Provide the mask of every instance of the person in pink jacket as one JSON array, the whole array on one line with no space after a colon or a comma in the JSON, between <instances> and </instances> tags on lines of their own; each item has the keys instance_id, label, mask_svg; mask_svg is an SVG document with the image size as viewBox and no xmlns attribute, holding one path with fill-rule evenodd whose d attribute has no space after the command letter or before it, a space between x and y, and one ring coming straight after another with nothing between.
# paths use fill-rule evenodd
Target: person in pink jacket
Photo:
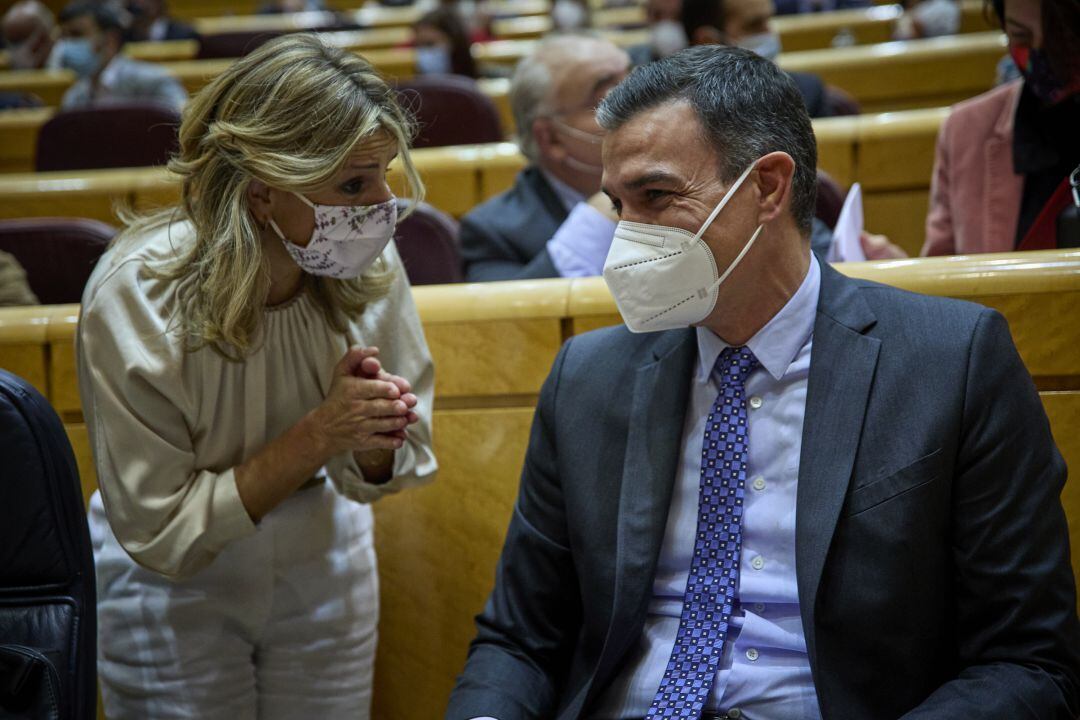
<instances>
[{"instance_id":1,"label":"person in pink jacket","mask_svg":"<svg viewBox=\"0 0 1080 720\"><path fill-rule=\"evenodd\" d=\"M993 4L1007 34L1010 54L1023 77L957 105L939 130L925 241L922 256L1055 248L1080 245L1075 226L1061 222L1065 213L1076 213L1069 177L1080 164L1080 29L1080 0L993 0Z\"/></svg>"}]
</instances>

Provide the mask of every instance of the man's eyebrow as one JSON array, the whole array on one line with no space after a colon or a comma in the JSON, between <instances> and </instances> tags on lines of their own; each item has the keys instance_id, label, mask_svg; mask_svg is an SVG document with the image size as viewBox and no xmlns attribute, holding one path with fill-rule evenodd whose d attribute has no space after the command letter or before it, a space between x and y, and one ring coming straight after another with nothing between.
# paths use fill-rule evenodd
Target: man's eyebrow
<instances>
[{"instance_id":1,"label":"man's eyebrow","mask_svg":"<svg viewBox=\"0 0 1080 720\"><path fill-rule=\"evenodd\" d=\"M642 175L625 183L626 187L630 189L638 189L644 186L654 184L674 184L679 182L680 178L673 174L665 171L653 171Z\"/></svg>"}]
</instances>

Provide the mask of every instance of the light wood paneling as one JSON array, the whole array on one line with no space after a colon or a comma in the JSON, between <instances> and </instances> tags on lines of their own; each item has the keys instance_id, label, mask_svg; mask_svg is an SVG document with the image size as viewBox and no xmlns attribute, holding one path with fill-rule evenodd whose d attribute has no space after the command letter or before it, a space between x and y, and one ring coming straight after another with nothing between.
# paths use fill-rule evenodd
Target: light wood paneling
<instances>
[{"instance_id":1,"label":"light wood paneling","mask_svg":"<svg viewBox=\"0 0 1080 720\"><path fill-rule=\"evenodd\" d=\"M852 94L861 103L863 112L879 112L916 107L942 107L983 92L994 86L996 64L1005 53L1005 36L998 31L941 38L832 49L782 53L776 62L786 70L816 73L827 83L841 88Z\"/></svg>"},{"instance_id":2,"label":"light wood paneling","mask_svg":"<svg viewBox=\"0 0 1080 720\"><path fill-rule=\"evenodd\" d=\"M441 717L475 629L471 619L479 612L493 583L495 567L513 506L533 412L531 406L493 410L436 411L434 418L435 451L440 463L440 473L434 484L380 500L376 505L376 543L379 560L382 601L375 685L374 717L382 720Z\"/></svg>"},{"instance_id":3,"label":"light wood paneling","mask_svg":"<svg viewBox=\"0 0 1080 720\"><path fill-rule=\"evenodd\" d=\"M865 115L859 117L856 142L858 146L858 177L865 191L869 192L928 188L932 172L938 130L949 114L949 108L933 108L923 110Z\"/></svg>"},{"instance_id":4,"label":"light wood paneling","mask_svg":"<svg viewBox=\"0 0 1080 720\"><path fill-rule=\"evenodd\" d=\"M863 200L865 227L867 231L886 235L911 256L917 256L925 240L925 223L929 205L929 185L924 189L901 191L871 192L864 193Z\"/></svg>"},{"instance_id":5,"label":"light wood paneling","mask_svg":"<svg viewBox=\"0 0 1080 720\"><path fill-rule=\"evenodd\" d=\"M1070 471L1070 476L1061 495L1062 502L1069 525L1071 556L1074 576L1080 580L1080 392L1043 392L1041 396L1057 444ZM1078 596L1078 611L1080 611L1080 596Z\"/></svg>"}]
</instances>

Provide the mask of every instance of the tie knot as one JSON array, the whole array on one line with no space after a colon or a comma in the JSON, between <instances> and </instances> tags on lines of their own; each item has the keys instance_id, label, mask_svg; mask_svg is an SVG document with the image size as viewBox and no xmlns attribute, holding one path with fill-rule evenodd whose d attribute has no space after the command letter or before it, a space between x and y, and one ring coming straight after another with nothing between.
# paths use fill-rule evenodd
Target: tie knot
<instances>
[{"instance_id":1,"label":"tie knot","mask_svg":"<svg viewBox=\"0 0 1080 720\"><path fill-rule=\"evenodd\" d=\"M729 347L723 350L718 357L714 370L722 384L743 385L751 372L758 367L759 362L750 349L745 346Z\"/></svg>"}]
</instances>

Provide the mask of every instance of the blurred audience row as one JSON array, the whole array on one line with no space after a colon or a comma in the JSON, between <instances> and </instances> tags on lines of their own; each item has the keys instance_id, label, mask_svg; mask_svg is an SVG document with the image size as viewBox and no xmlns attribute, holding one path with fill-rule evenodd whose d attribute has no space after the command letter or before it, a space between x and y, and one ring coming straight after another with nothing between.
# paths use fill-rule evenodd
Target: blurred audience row
<instances>
[{"instance_id":1,"label":"blurred audience row","mask_svg":"<svg viewBox=\"0 0 1080 720\"><path fill-rule=\"evenodd\" d=\"M625 51L606 40L584 33L556 33L546 38L515 68L510 95L518 144L529 163L510 189L466 213L456 234L462 263L449 277L480 281L600 275L618 218L601 189L601 131L593 116L598 101L634 67L694 45L720 43L741 46L774 60L782 48L770 21L779 8L770 0L646 0L651 42ZM1008 36L1008 56L1018 78L956 107L940 130L923 253L929 255L1080 246L1080 52L1080 3L1047 0L988 0L988 12L995 12ZM82 75L63 101L69 107L122 98L158 98L178 108L184 101L183 90L154 68L118 55L126 34L113 8L78 3L63 11L58 34L37 2L24 0L5 15L3 34L22 66L69 67ZM432 8L414 27L418 67L423 74L478 76L469 47L483 33L479 6L458 2ZM812 117L859 112L850 97L810 74L790 73ZM838 189L825 177L819 177L820 201L811 244L823 256L829 249ZM928 20L939 0L910 4L914 35L934 34L949 23ZM884 237L863 234L862 247L870 260L904 255ZM140 0L150 26L169 27L161 0ZM589 22L585 5L575 16L555 5L556 25L575 26ZM800 4L801 12L842 5Z\"/></svg>"}]
</instances>

